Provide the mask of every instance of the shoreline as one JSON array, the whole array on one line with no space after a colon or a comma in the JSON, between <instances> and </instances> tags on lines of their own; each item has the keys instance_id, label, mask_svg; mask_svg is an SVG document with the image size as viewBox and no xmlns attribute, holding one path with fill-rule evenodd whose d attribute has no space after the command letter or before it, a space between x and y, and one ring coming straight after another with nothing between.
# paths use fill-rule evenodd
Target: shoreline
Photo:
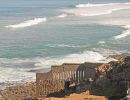
<instances>
[{"instance_id":1,"label":"shoreline","mask_svg":"<svg viewBox=\"0 0 130 100\"><path fill-rule=\"evenodd\" d=\"M6 88L6 87L13 86L22 85L29 82L31 81L26 81L25 82L19 81L7 81L5 82L0 82L0 90L2 90ZM27 72L38 73L45 73L51 70L50 68L44 68L42 69L30 70ZM34 80L30 80L32 81L36 81Z\"/></svg>"},{"instance_id":2,"label":"shoreline","mask_svg":"<svg viewBox=\"0 0 130 100\"><path fill-rule=\"evenodd\" d=\"M37 83L36 85L37 80L33 82L26 82L26 83L17 85L11 84L3 90L1 90L1 92L3 95L8 97L11 96L11 98L16 98L16 97L10 95L15 93L12 91L17 91L15 92L20 94L18 95L16 95L20 98L28 97L29 99L29 97L33 98L37 98L36 89L37 89L36 87ZM120 63L121 65L123 61L124 62L127 64L127 61L129 65L129 54L125 55L121 54L123 55L110 55L109 57L116 59L118 61L112 61L107 64L108 63L104 64L98 64L98 66L95 70L97 74L98 75L100 76L98 80L94 82L95 85L95 82L100 85L104 87L107 84L105 83L104 82L104 81L108 83L109 83L110 79L106 79L106 74L105 76L106 71L109 72L112 70L116 70L118 69L114 68L114 65L112 64L119 64L120 67ZM44 99L47 100L73 100L73 98L77 98L74 100L81 100L81 97L88 98L86 97L91 98L100 98L99 100L106 100L105 94L104 96L95 95L90 93L88 94L84 94L88 91L86 89L86 92L82 92L77 94L76 92L72 93L70 93L70 95L66 97L66 96L61 98L51 97ZM48 69L32 70L30 70L30 72L41 73L46 73L51 70L48 67ZM112 76L114 80L115 81L120 79L120 77L115 77L114 75L113 77L114 73L112 73L113 75ZM91 66L91 67L97 65L96 63L88 63L89 67ZM96 86L92 84L91 88L93 88ZM64 63L63 65L70 65L65 63ZM93 66L92 64L96 64ZM99 95L101 91L102 92L101 90L99 93ZM79 65L81 64L76 64L78 65ZM75 65L75 64L71 64L74 65ZM54 67L56 66L51 66ZM24 99L19 99L22 100ZM12 100L14 99L10 99ZM32 98L31 100L33 100ZM99 99L95 99L97 100Z\"/></svg>"}]
</instances>

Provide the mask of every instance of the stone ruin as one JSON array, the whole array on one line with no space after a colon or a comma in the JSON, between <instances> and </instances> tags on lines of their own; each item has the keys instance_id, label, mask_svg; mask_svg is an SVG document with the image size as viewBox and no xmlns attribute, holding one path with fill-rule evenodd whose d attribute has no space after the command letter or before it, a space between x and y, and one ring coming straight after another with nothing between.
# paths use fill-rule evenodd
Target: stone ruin
<instances>
[{"instance_id":1,"label":"stone ruin","mask_svg":"<svg viewBox=\"0 0 130 100\"><path fill-rule=\"evenodd\" d=\"M79 84L89 79L94 80L96 71L95 69L99 66L103 64L99 63L90 63L86 62L88 63L79 64L69 63L65 63L61 65L55 65L51 66L51 70L49 72L45 73L37 73L36 76L36 94L38 98L44 98L48 96L50 94L55 93L61 91L65 89L65 82L68 81L71 83Z\"/></svg>"},{"instance_id":2,"label":"stone ruin","mask_svg":"<svg viewBox=\"0 0 130 100\"><path fill-rule=\"evenodd\" d=\"M0 92L3 98L10 98L10 100L31 100L27 98L34 98L34 100L36 100L35 98L41 99L41 100L47 97L51 96L51 94L58 93L60 93L66 89L65 84L67 83L65 82L70 82L70 84L79 84L75 86L78 86L80 83L82 86L82 83L90 81L93 81L94 85L98 85L101 89L102 86L104 90L105 85L109 83L111 84L114 82L126 84L126 83L130 83L130 56L124 56L126 57L118 56L113 56L113 58L117 59L117 61L113 61L106 64L98 63L90 63L88 62L79 64L75 63L65 63L61 65L55 65L51 66L51 70L50 70L47 72L43 71L45 72L39 71L41 72L36 73L36 82L25 84L22 86L18 86L6 88L5 90L1 91ZM91 87L91 92L93 93L100 93L103 91L95 91L95 88L98 89L97 87Z\"/></svg>"}]
</instances>

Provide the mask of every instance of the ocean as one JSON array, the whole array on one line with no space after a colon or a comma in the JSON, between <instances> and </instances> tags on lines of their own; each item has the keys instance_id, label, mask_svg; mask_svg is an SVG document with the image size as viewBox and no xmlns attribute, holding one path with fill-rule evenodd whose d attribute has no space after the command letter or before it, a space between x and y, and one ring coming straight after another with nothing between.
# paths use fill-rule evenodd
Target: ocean
<instances>
[{"instance_id":1,"label":"ocean","mask_svg":"<svg viewBox=\"0 0 130 100\"><path fill-rule=\"evenodd\" d=\"M108 58L109 55L114 54L129 53L130 51L130 0L0 0L0 84L5 83L9 81L12 82L24 82L31 81L35 80L35 73L29 71L32 70L36 70L40 69L49 68L54 64L71 63L81 63L89 61L90 62L108 62L112 60L111 58Z\"/></svg>"}]
</instances>

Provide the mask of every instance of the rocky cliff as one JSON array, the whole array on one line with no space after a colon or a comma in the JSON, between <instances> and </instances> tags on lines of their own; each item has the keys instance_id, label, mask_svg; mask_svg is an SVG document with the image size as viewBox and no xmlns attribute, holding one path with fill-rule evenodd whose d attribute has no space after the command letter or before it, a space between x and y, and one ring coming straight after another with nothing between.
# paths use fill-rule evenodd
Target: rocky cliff
<instances>
[{"instance_id":1,"label":"rocky cliff","mask_svg":"<svg viewBox=\"0 0 130 100\"><path fill-rule=\"evenodd\" d=\"M96 69L96 75L95 82L96 84L92 86L91 92L99 95L103 95L109 98L112 98L109 100L120 100L118 99L122 98L127 95L127 90L129 87L128 88L128 83L130 80L130 56L122 55L116 55L112 56L109 57L113 57L115 59L117 59L117 61L113 61L108 63L109 64L104 64L100 66Z\"/></svg>"}]
</instances>

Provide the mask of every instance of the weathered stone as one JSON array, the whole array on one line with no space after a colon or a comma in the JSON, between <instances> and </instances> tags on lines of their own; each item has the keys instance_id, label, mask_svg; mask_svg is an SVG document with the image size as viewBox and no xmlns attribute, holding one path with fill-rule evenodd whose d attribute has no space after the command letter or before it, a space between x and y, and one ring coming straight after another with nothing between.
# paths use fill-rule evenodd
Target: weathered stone
<instances>
[{"instance_id":1,"label":"weathered stone","mask_svg":"<svg viewBox=\"0 0 130 100\"><path fill-rule=\"evenodd\" d=\"M103 63L91 63L87 62L82 64L69 63L65 63L61 65L54 65L51 67L51 71L50 71L46 73L37 73L36 75L37 91L37 97L43 98L50 94L52 94L52 93L64 90L64 85L66 81L70 81L70 83L75 83L77 84L82 83L86 80L90 79L90 77L92 81L93 80L95 79L96 70L95 69ZM52 86L54 87L51 87Z\"/></svg>"}]
</instances>

